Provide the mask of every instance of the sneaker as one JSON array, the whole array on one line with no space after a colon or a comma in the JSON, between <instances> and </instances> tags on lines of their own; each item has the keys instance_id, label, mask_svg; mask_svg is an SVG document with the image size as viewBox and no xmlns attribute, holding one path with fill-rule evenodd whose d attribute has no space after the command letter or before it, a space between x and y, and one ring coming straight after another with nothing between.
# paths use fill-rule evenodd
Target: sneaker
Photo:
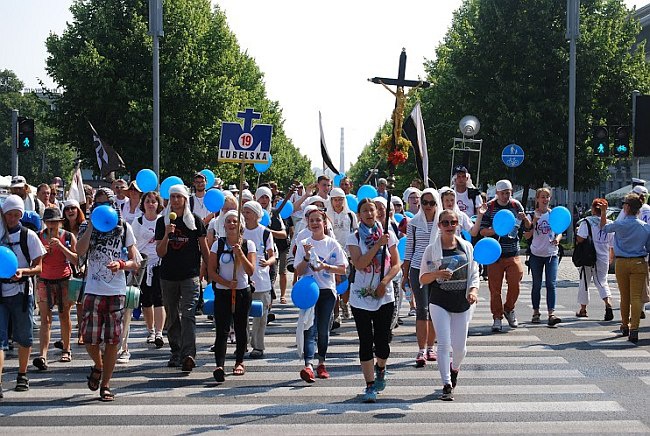
<instances>
[{"instance_id":1,"label":"sneaker","mask_svg":"<svg viewBox=\"0 0 650 436\"><path fill-rule=\"evenodd\" d=\"M514 309L510 312L504 311L504 315L508 323L511 328L517 328L518 326L518 321L517 321Z\"/></svg>"},{"instance_id":2,"label":"sneaker","mask_svg":"<svg viewBox=\"0 0 650 436\"><path fill-rule=\"evenodd\" d=\"M155 333L154 343L157 348L162 348L164 345L164 340L162 336L162 333L157 333L156 335Z\"/></svg>"},{"instance_id":3,"label":"sneaker","mask_svg":"<svg viewBox=\"0 0 650 436\"><path fill-rule=\"evenodd\" d=\"M305 367L300 371L300 375L301 379L310 384L315 382L315 378L312 367Z\"/></svg>"},{"instance_id":4,"label":"sneaker","mask_svg":"<svg viewBox=\"0 0 650 436\"><path fill-rule=\"evenodd\" d=\"M342 318L346 320L348 320L352 318L350 307L350 305L345 303L342 303Z\"/></svg>"},{"instance_id":5,"label":"sneaker","mask_svg":"<svg viewBox=\"0 0 650 436\"><path fill-rule=\"evenodd\" d=\"M417 313L415 308L413 308L409 310L408 315L410 317L416 316L416 312Z\"/></svg>"},{"instance_id":6,"label":"sneaker","mask_svg":"<svg viewBox=\"0 0 650 436\"><path fill-rule=\"evenodd\" d=\"M416 357L416 368L424 367L426 364L426 360L424 354L424 352L420 351L419 351Z\"/></svg>"},{"instance_id":7,"label":"sneaker","mask_svg":"<svg viewBox=\"0 0 650 436\"><path fill-rule=\"evenodd\" d=\"M325 365L323 364L319 364L321 365L318 365L316 373L317 373L318 378L323 379L329 379L330 377L330 375L326 369Z\"/></svg>"},{"instance_id":8,"label":"sneaker","mask_svg":"<svg viewBox=\"0 0 650 436\"><path fill-rule=\"evenodd\" d=\"M437 356L435 350L432 348L428 348L426 351L425 357L427 361L435 361L437 360Z\"/></svg>"},{"instance_id":9,"label":"sneaker","mask_svg":"<svg viewBox=\"0 0 650 436\"><path fill-rule=\"evenodd\" d=\"M404 323L403 319L400 317L398 317L397 324L399 325L403 325Z\"/></svg>"},{"instance_id":10,"label":"sneaker","mask_svg":"<svg viewBox=\"0 0 650 436\"><path fill-rule=\"evenodd\" d=\"M152 344L156 342L155 341L156 336L154 331L152 330L150 330L148 335L146 339L146 343L148 344Z\"/></svg>"},{"instance_id":11,"label":"sneaker","mask_svg":"<svg viewBox=\"0 0 650 436\"><path fill-rule=\"evenodd\" d=\"M531 322L531 323L536 324L540 324L541 322L540 318L540 314L539 313L535 313L532 315Z\"/></svg>"},{"instance_id":12,"label":"sneaker","mask_svg":"<svg viewBox=\"0 0 650 436\"><path fill-rule=\"evenodd\" d=\"M29 379L25 376L27 375L22 375L18 374L16 382L15 391L22 392L28 391L29 389Z\"/></svg>"},{"instance_id":13,"label":"sneaker","mask_svg":"<svg viewBox=\"0 0 650 436\"><path fill-rule=\"evenodd\" d=\"M236 342L236 336L234 331L232 329L229 333L228 343L229 342L231 344L235 344Z\"/></svg>"},{"instance_id":14,"label":"sneaker","mask_svg":"<svg viewBox=\"0 0 650 436\"><path fill-rule=\"evenodd\" d=\"M549 315L547 323L548 327L554 327L558 324L562 322L562 320L556 316L554 315Z\"/></svg>"},{"instance_id":15,"label":"sneaker","mask_svg":"<svg viewBox=\"0 0 650 436\"><path fill-rule=\"evenodd\" d=\"M446 383L443 387L443 392L440 398L443 401L452 401L454 400L452 392L453 390L452 385Z\"/></svg>"},{"instance_id":16,"label":"sneaker","mask_svg":"<svg viewBox=\"0 0 650 436\"><path fill-rule=\"evenodd\" d=\"M632 342L633 343L637 343L638 341L638 333L639 333L638 329L636 330L630 330L629 333L628 341Z\"/></svg>"},{"instance_id":17,"label":"sneaker","mask_svg":"<svg viewBox=\"0 0 650 436\"><path fill-rule=\"evenodd\" d=\"M334 330L340 328L341 324L341 322L340 317L337 317L332 323L331 330Z\"/></svg>"},{"instance_id":18,"label":"sneaker","mask_svg":"<svg viewBox=\"0 0 650 436\"><path fill-rule=\"evenodd\" d=\"M604 321L611 321L614 319L613 310L611 306L606 306L605 311Z\"/></svg>"},{"instance_id":19,"label":"sneaker","mask_svg":"<svg viewBox=\"0 0 650 436\"><path fill-rule=\"evenodd\" d=\"M386 368L380 369L376 364L375 366L375 378L374 387L377 392L380 392L384 390L386 386Z\"/></svg>"},{"instance_id":20,"label":"sneaker","mask_svg":"<svg viewBox=\"0 0 650 436\"><path fill-rule=\"evenodd\" d=\"M362 398L362 402L365 403L375 403L377 399L377 391L374 386L371 385L366 387L365 392Z\"/></svg>"},{"instance_id":21,"label":"sneaker","mask_svg":"<svg viewBox=\"0 0 650 436\"><path fill-rule=\"evenodd\" d=\"M642 310L640 314L640 319L645 319L646 317L645 310Z\"/></svg>"},{"instance_id":22,"label":"sneaker","mask_svg":"<svg viewBox=\"0 0 650 436\"><path fill-rule=\"evenodd\" d=\"M181 366L180 359L177 357L173 357L168 361L167 366L171 368L176 368Z\"/></svg>"},{"instance_id":23,"label":"sneaker","mask_svg":"<svg viewBox=\"0 0 650 436\"><path fill-rule=\"evenodd\" d=\"M128 364L131 356L129 351L127 350L122 350L118 355L116 362L118 364Z\"/></svg>"},{"instance_id":24,"label":"sneaker","mask_svg":"<svg viewBox=\"0 0 650 436\"><path fill-rule=\"evenodd\" d=\"M501 332L502 330L502 320L500 319L494 319L493 323L492 328L491 327L492 332Z\"/></svg>"},{"instance_id":25,"label":"sneaker","mask_svg":"<svg viewBox=\"0 0 650 436\"><path fill-rule=\"evenodd\" d=\"M276 319L276 315L273 313L268 313L267 318L267 326L270 323L275 321Z\"/></svg>"},{"instance_id":26,"label":"sneaker","mask_svg":"<svg viewBox=\"0 0 650 436\"><path fill-rule=\"evenodd\" d=\"M451 386L453 387L451 388L455 388L457 384L457 380L459 372L459 369L454 370L450 363Z\"/></svg>"},{"instance_id":27,"label":"sneaker","mask_svg":"<svg viewBox=\"0 0 650 436\"><path fill-rule=\"evenodd\" d=\"M195 359L191 356L188 355L183 359L182 364L181 370L184 372L191 372L193 368L197 367L196 366Z\"/></svg>"},{"instance_id":28,"label":"sneaker","mask_svg":"<svg viewBox=\"0 0 650 436\"><path fill-rule=\"evenodd\" d=\"M264 356L264 350L254 349L249 353L249 357L252 359L256 359L263 358Z\"/></svg>"},{"instance_id":29,"label":"sneaker","mask_svg":"<svg viewBox=\"0 0 650 436\"><path fill-rule=\"evenodd\" d=\"M629 336L630 332L629 328L624 326L621 326L620 329L621 334L623 337L628 336Z\"/></svg>"}]
</instances>

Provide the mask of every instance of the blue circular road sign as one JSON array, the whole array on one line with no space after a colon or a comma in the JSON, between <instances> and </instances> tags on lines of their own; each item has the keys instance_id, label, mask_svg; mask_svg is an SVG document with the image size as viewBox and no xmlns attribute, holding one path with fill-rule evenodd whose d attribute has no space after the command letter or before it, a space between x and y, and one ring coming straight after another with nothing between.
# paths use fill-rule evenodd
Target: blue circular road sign
<instances>
[{"instance_id":1,"label":"blue circular road sign","mask_svg":"<svg viewBox=\"0 0 650 436\"><path fill-rule=\"evenodd\" d=\"M511 168L517 167L521 165L524 160L524 152L522 148L516 144L513 143L508 145L503 149L501 157L505 165Z\"/></svg>"}]
</instances>

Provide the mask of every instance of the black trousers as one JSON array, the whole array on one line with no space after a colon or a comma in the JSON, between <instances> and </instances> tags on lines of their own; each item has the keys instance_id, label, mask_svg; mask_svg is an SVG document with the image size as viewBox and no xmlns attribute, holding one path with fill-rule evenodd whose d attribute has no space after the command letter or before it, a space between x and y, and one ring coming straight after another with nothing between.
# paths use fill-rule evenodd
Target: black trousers
<instances>
[{"instance_id":1,"label":"black trousers","mask_svg":"<svg viewBox=\"0 0 650 436\"><path fill-rule=\"evenodd\" d=\"M379 358L384 359L388 359L390 352L390 329L394 306L394 301L381 306L377 311L370 311L353 307L352 310L359 339L359 358L361 362L373 360L375 355Z\"/></svg>"},{"instance_id":2,"label":"black trousers","mask_svg":"<svg viewBox=\"0 0 650 436\"><path fill-rule=\"evenodd\" d=\"M237 363L243 362L245 352L247 348L248 332L248 320L251 303L251 292L249 288L236 290L236 301L234 315L231 309L231 290L226 290L214 288L215 299L214 302L214 318L216 330L215 349L215 361L217 367L223 367L225 363L225 359L227 344L227 340L230 330L231 323L234 324L234 328L236 337L236 350L235 355Z\"/></svg>"}]
</instances>

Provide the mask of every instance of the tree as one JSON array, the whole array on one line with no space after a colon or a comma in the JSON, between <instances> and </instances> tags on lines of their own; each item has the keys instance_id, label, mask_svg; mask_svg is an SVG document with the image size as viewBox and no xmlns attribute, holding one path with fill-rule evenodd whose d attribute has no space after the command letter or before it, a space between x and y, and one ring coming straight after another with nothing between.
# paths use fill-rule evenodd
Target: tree
<instances>
[{"instance_id":1,"label":"tree","mask_svg":"<svg viewBox=\"0 0 650 436\"><path fill-rule=\"evenodd\" d=\"M58 131L54 126L53 113L48 103L40 98L34 93L28 93L22 94L23 84L12 70L0 70L0 112L5 115L0 118L0 132L3 132L0 144L0 154L6 157L0 161L0 174L6 175L11 173L11 109L17 109L21 115L35 119L36 141L36 146L34 150L19 154L19 173L24 176L30 184L35 185L44 182L49 183L54 176L59 176L66 180L70 181L76 153L70 146L58 142Z\"/></svg>"},{"instance_id":2,"label":"tree","mask_svg":"<svg viewBox=\"0 0 650 436\"><path fill-rule=\"evenodd\" d=\"M209 0L166 0L164 4L164 36L160 41L160 122L161 176L177 175L189 181L196 170L212 167L225 180L238 174L239 168L232 164L217 164L217 151L222 121L236 121L237 112L251 106L262 113L261 122L274 124L273 153L278 152L277 146L289 149L288 155L301 156L283 132L280 106L266 97L262 73L252 58L240 50L235 37L228 27L224 13L217 7L212 10ZM139 169L152 166L152 45L148 30L148 0L92 0L75 2L71 8L74 18L61 36L51 34L46 43L50 55L47 61L47 71L64 90L57 106L58 121L62 126L62 133L85 157L94 161L88 121L92 122L99 134L121 154L132 177ZM293 177L303 173L310 168L304 157L290 161L274 160L274 170L288 179L278 181L284 185Z\"/></svg>"}]
</instances>

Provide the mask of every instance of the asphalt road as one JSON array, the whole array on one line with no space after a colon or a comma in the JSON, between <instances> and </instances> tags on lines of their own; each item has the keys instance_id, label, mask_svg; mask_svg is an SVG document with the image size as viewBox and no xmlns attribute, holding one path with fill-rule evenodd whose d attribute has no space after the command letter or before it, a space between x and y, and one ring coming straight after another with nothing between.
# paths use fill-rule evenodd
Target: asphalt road
<instances>
[{"instance_id":1,"label":"asphalt road","mask_svg":"<svg viewBox=\"0 0 650 436\"><path fill-rule=\"evenodd\" d=\"M495 334L490 332L491 320L486 282L482 282L479 302L470 330L468 353L461 370L453 402L440 402L441 382L435 361L418 370L414 366L415 351L414 318L406 316L407 304L402 305L404 324L396 329L389 361L388 386L375 404L360 403L364 385L357 357L357 338L352 319L344 322L331 338L327 365L332 377L309 386L299 379L300 364L295 347L296 310L291 304L274 306L278 319L267 329L266 358L246 361L247 374L242 377L226 376L226 382L218 386L213 379L214 357L208 350L215 333L205 316L199 317L197 367L189 376L167 367L168 347L158 350L146 344L143 321L133 321L130 340L131 362L117 367L112 386L117 399L112 403L99 403L97 393L88 391L85 381L91 362L83 350L74 345L72 364L57 363L59 350L50 350L50 370L41 372L30 366L31 389L26 393L14 392L17 360L15 351L7 354L3 384L6 397L0 402L1 432L85 434L180 434L224 431L249 434L431 434L435 433L492 434L570 434L589 433L593 434L650 433L650 328L648 320L642 320L639 343L635 345L618 336L618 322L602 322L604 309L594 288L588 319L575 318L578 274L567 258L560 265L556 314L564 320L557 328L530 324L530 275L525 275L517 310L520 327ZM618 317L618 294L613 274L609 279L614 293L615 321ZM230 369L234 360L230 354L225 365Z\"/></svg>"}]
</instances>

